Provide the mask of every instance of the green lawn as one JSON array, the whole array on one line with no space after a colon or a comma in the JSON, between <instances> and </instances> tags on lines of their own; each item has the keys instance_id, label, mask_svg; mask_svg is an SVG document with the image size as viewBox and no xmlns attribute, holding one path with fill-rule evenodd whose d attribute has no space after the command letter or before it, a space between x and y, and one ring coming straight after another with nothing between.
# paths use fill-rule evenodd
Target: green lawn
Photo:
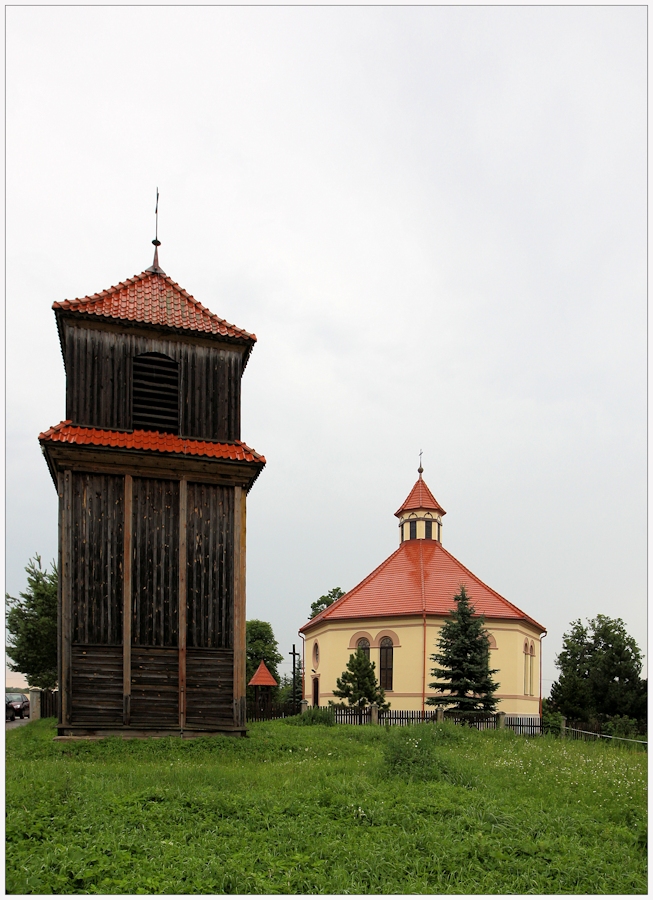
<instances>
[{"instance_id":1,"label":"green lawn","mask_svg":"<svg viewBox=\"0 0 653 900\"><path fill-rule=\"evenodd\" d=\"M387 729L374 726L294 727L281 721L252 725L248 739L206 738L54 743L54 720L43 720L7 732L7 893L299 893L353 894L388 893L646 893L646 754L605 744L518 737L509 732L479 732L446 724Z\"/></svg>"}]
</instances>

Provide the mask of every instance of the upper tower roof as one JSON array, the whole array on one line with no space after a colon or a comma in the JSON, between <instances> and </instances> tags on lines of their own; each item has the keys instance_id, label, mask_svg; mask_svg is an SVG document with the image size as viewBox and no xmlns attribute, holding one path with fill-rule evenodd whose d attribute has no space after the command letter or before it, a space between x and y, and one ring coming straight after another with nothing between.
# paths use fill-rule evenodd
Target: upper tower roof
<instances>
[{"instance_id":1,"label":"upper tower roof","mask_svg":"<svg viewBox=\"0 0 653 900\"><path fill-rule=\"evenodd\" d=\"M422 478L422 467L418 468L419 477L405 501L395 514L398 518L405 512L421 509L434 511L442 515L446 514L445 510L441 507Z\"/></svg>"},{"instance_id":2,"label":"upper tower roof","mask_svg":"<svg viewBox=\"0 0 653 900\"><path fill-rule=\"evenodd\" d=\"M86 297L54 302L53 310L117 322L155 326L181 332L193 332L198 335L213 336L252 345L256 340L256 336L227 322L209 310L160 270L155 271L151 269L98 293Z\"/></svg>"},{"instance_id":3,"label":"upper tower roof","mask_svg":"<svg viewBox=\"0 0 653 900\"><path fill-rule=\"evenodd\" d=\"M267 668L264 661L262 659L253 677L249 682L249 686L277 686L278 682L274 678Z\"/></svg>"}]
</instances>

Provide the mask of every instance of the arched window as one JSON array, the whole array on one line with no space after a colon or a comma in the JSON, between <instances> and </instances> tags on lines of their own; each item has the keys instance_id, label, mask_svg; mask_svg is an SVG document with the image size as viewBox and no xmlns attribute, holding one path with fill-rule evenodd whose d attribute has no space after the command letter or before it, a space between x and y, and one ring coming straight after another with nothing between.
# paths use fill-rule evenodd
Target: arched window
<instances>
[{"instance_id":1,"label":"arched window","mask_svg":"<svg viewBox=\"0 0 653 900\"><path fill-rule=\"evenodd\" d=\"M357 650L362 651L365 656L369 661L370 655L370 644L369 640L365 638L361 638L357 643Z\"/></svg>"},{"instance_id":2,"label":"arched window","mask_svg":"<svg viewBox=\"0 0 653 900\"><path fill-rule=\"evenodd\" d=\"M178 434L179 430L179 374L177 362L162 354L156 353L145 353L135 357L133 361L132 380L132 428Z\"/></svg>"},{"instance_id":3,"label":"arched window","mask_svg":"<svg viewBox=\"0 0 653 900\"><path fill-rule=\"evenodd\" d=\"M535 692L534 690L535 680L534 676L535 672L535 666L534 668L535 658L535 650L534 645L531 641L530 649L529 662L529 694L533 696Z\"/></svg>"},{"instance_id":4,"label":"arched window","mask_svg":"<svg viewBox=\"0 0 653 900\"><path fill-rule=\"evenodd\" d=\"M531 659L527 640L524 644L524 694L528 696L530 693L530 670L531 672L530 661Z\"/></svg>"},{"instance_id":5,"label":"arched window","mask_svg":"<svg viewBox=\"0 0 653 900\"><path fill-rule=\"evenodd\" d=\"M392 691L393 677L393 643L390 637L383 637L380 642L380 686L385 690Z\"/></svg>"},{"instance_id":6,"label":"arched window","mask_svg":"<svg viewBox=\"0 0 653 900\"><path fill-rule=\"evenodd\" d=\"M319 663L319 646L316 640L313 646L313 666L316 667Z\"/></svg>"},{"instance_id":7,"label":"arched window","mask_svg":"<svg viewBox=\"0 0 653 900\"><path fill-rule=\"evenodd\" d=\"M319 678L315 677L313 679L313 706L318 707L319 705Z\"/></svg>"}]
</instances>

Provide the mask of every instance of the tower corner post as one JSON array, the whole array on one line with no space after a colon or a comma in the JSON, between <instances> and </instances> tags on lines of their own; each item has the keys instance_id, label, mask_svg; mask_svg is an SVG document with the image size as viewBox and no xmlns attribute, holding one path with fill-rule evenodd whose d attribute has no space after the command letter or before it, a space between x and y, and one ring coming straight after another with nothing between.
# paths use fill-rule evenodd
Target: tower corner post
<instances>
[{"instance_id":1,"label":"tower corner post","mask_svg":"<svg viewBox=\"0 0 653 900\"><path fill-rule=\"evenodd\" d=\"M234 726L244 727L246 723L246 494L242 487L236 485L234 500L234 584L233 627L233 672Z\"/></svg>"}]
</instances>

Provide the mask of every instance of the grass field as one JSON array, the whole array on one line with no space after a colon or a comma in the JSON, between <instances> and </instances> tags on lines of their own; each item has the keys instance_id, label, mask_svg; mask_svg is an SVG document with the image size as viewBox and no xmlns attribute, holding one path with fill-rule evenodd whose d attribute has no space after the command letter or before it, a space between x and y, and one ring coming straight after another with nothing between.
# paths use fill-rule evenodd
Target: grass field
<instances>
[{"instance_id":1,"label":"grass field","mask_svg":"<svg viewBox=\"0 0 653 900\"><path fill-rule=\"evenodd\" d=\"M323 894L415 893L646 893L646 755L632 750L545 737L528 739L504 731L482 732L446 724L387 729L373 726L294 727L282 721L254 724L247 739L209 738L54 743L54 720L41 720L7 732L7 893L304 893Z\"/></svg>"}]
</instances>

